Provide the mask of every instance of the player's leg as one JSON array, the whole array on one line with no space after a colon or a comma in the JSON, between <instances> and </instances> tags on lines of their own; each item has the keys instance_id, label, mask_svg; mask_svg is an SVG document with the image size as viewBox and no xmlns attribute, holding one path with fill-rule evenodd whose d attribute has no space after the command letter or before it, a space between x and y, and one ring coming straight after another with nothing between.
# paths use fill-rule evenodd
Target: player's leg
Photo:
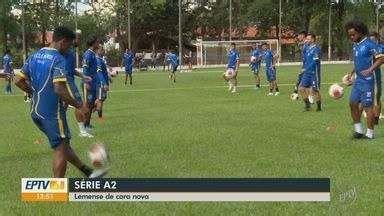
<instances>
[{"instance_id":1,"label":"player's leg","mask_svg":"<svg viewBox=\"0 0 384 216\"><path fill-rule=\"evenodd\" d=\"M317 75L313 77L312 84L312 89L311 87L312 94L316 101L317 107L316 111L321 111L322 109L321 97L320 90L320 82L318 76L319 75Z\"/></svg>"},{"instance_id":2,"label":"player's leg","mask_svg":"<svg viewBox=\"0 0 384 216\"><path fill-rule=\"evenodd\" d=\"M133 83L132 72L130 72L128 76L129 76L129 82L131 86Z\"/></svg>"},{"instance_id":3,"label":"player's leg","mask_svg":"<svg viewBox=\"0 0 384 216\"><path fill-rule=\"evenodd\" d=\"M354 126L354 130L353 137L351 138L358 139L363 138L364 134L363 133L363 127L361 123L361 116L362 110L360 105L361 99L361 95L362 93L359 88L355 85L354 85L351 90L349 101L350 111Z\"/></svg>"},{"instance_id":4,"label":"player's leg","mask_svg":"<svg viewBox=\"0 0 384 216\"><path fill-rule=\"evenodd\" d=\"M303 76L301 79L298 90L299 90L299 94L303 100L305 105L305 111L309 111L310 109L310 103L308 98L309 96L309 92L308 92L310 85L310 80L308 80L307 76Z\"/></svg>"},{"instance_id":5,"label":"player's leg","mask_svg":"<svg viewBox=\"0 0 384 216\"><path fill-rule=\"evenodd\" d=\"M375 113L374 123L377 125L379 122L381 111L381 102L382 88L381 77L381 73L377 73L379 74L375 74L376 83L375 90L375 98L374 115Z\"/></svg>"},{"instance_id":6,"label":"player's leg","mask_svg":"<svg viewBox=\"0 0 384 216\"><path fill-rule=\"evenodd\" d=\"M374 87L375 89L375 85L364 85L362 89L363 90L361 96L361 105L362 105L367 116L366 117L366 122L367 128L366 137L370 139L374 138L374 129L375 115L374 108L375 92Z\"/></svg>"},{"instance_id":7,"label":"player's leg","mask_svg":"<svg viewBox=\"0 0 384 216\"><path fill-rule=\"evenodd\" d=\"M231 79L232 87L233 85L232 90L231 92L234 93L237 91L237 76L236 75Z\"/></svg>"},{"instance_id":8,"label":"player's leg","mask_svg":"<svg viewBox=\"0 0 384 216\"><path fill-rule=\"evenodd\" d=\"M128 73L126 71L125 76L125 80L124 84L127 85L128 77Z\"/></svg>"}]
</instances>

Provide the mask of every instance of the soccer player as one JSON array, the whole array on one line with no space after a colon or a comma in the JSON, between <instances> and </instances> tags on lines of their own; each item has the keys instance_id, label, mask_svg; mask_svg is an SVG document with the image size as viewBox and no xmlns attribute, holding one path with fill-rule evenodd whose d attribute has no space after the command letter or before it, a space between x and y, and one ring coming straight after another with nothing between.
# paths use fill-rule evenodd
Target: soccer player
<instances>
[{"instance_id":1,"label":"soccer player","mask_svg":"<svg viewBox=\"0 0 384 216\"><path fill-rule=\"evenodd\" d=\"M307 36L307 32L306 31L302 31L297 34L297 39L298 45L301 51L301 58L303 65L302 63L302 68L299 73L297 79L296 84L295 82L294 94L298 94L299 84L300 86L302 75L303 77L303 70L305 58L304 58L307 46L306 40Z\"/></svg>"},{"instance_id":2,"label":"soccer player","mask_svg":"<svg viewBox=\"0 0 384 216\"><path fill-rule=\"evenodd\" d=\"M228 83L229 87L229 89L228 89L231 93L235 93L237 90L237 77L238 71L240 64L240 56L236 48L236 44L235 43L231 43L231 48L228 53L227 55L228 61L227 67L226 69L227 71L232 70L233 74L232 78L228 78L226 75L226 73L223 74L223 79Z\"/></svg>"},{"instance_id":3,"label":"soccer player","mask_svg":"<svg viewBox=\"0 0 384 216\"><path fill-rule=\"evenodd\" d=\"M46 135L53 150L53 177L58 178L64 178L66 171L68 161L79 169L86 177L100 177L106 173L105 171L96 173L89 167L84 164L78 157L70 145L70 139L71 137L66 118L66 112L63 103L71 105L79 109L82 113L86 112L85 108L82 103L73 98L68 89L67 80L67 73L65 70L65 58L61 55L67 53L75 38L75 33L64 27L59 27L54 30L53 36L53 40L49 47L43 48L31 55L22 69L16 76L16 86L28 93L32 95L31 117L36 126Z\"/></svg>"},{"instance_id":4,"label":"soccer player","mask_svg":"<svg viewBox=\"0 0 384 216\"><path fill-rule=\"evenodd\" d=\"M126 51L123 56L123 62L125 69L125 85L127 85L127 82L129 76L129 81L131 86L132 84L132 74L134 61L135 55L128 47L126 50Z\"/></svg>"},{"instance_id":5,"label":"soccer player","mask_svg":"<svg viewBox=\"0 0 384 216\"><path fill-rule=\"evenodd\" d=\"M93 80L89 82L83 82L83 92L84 96L83 97L86 102L87 111L85 115L85 120L84 124L88 133L91 129L91 121L92 111L95 105L97 94L98 79L97 74L97 61L95 52L100 47L100 43L97 37L91 36L87 42L88 50L85 51L83 55L83 74L91 78Z\"/></svg>"},{"instance_id":6,"label":"soccer player","mask_svg":"<svg viewBox=\"0 0 384 216\"><path fill-rule=\"evenodd\" d=\"M260 68L261 59L261 55L260 51L257 46L257 44L252 45L251 58L250 66L254 76L255 82L255 88L256 90L260 88L260 80L261 80L259 72Z\"/></svg>"},{"instance_id":7,"label":"soccer player","mask_svg":"<svg viewBox=\"0 0 384 216\"><path fill-rule=\"evenodd\" d=\"M382 87L382 81L381 70L380 67L376 68L374 73L376 85L375 88L376 91L375 92L376 94L374 108L375 120L374 120L376 125L377 123L378 125L381 112L382 103L381 105ZM381 53L384 53L384 45L379 43L380 42L379 38L380 39L379 35L377 32L373 32L369 34L371 40L378 44Z\"/></svg>"},{"instance_id":8,"label":"soccer player","mask_svg":"<svg viewBox=\"0 0 384 216\"><path fill-rule=\"evenodd\" d=\"M374 117L375 117L373 108L375 96L374 93L375 82L374 73L375 69L379 68L384 61L384 55L381 53L378 45L367 37L368 29L366 25L360 21L356 20L348 22L345 26L349 39L354 43L353 46L354 67L353 71L348 75L350 79L355 72L356 77L352 87L349 104L354 125L354 131L353 138L358 139L363 138L374 139ZM367 131L364 137L361 121L362 110L358 108L360 103L367 115L366 119L367 123Z\"/></svg>"},{"instance_id":9,"label":"soccer player","mask_svg":"<svg viewBox=\"0 0 384 216\"><path fill-rule=\"evenodd\" d=\"M8 76L5 77L6 84L5 87L5 94L10 94L12 93L11 82L12 84L13 70L13 64L11 56L10 50L6 49L3 58L3 65L4 73L8 75Z\"/></svg>"},{"instance_id":10,"label":"soccer player","mask_svg":"<svg viewBox=\"0 0 384 216\"><path fill-rule=\"evenodd\" d=\"M174 50L171 50L173 51L169 53L168 58L169 65L170 69L169 75L169 79L172 79L175 84L176 80L176 72L179 65L179 60L177 56L174 52Z\"/></svg>"},{"instance_id":11,"label":"soccer player","mask_svg":"<svg viewBox=\"0 0 384 216\"><path fill-rule=\"evenodd\" d=\"M276 79L276 70L275 65L276 61L276 57L269 48L269 47L267 43L263 43L262 45L263 57L265 64L265 71L267 79L267 80L269 83L269 96L275 95L275 96L279 95L279 91Z\"/></svg>"},{"instance_id":12,"label":"soccer player","mask_svg":"<svg viewBox=\"0 0 384 216\"><path fill-rule=\"evenodd\" d=\"M299 91L302 98L305 104L305 111L310 111L310 104L309 97L312 93L316 99L317 107L316 111L321 111L321 102L320 85L320 81L319 77L320 73L319 65L320 65L321 54L321 50L316 44L316 35L309 33L307 36L308 45L304 54L304 61L302 72L301 80L299 86Z\"/></svg>"},{"instance_id":13,"label":"soccer player","mask_svg":"<svg viewBox=\"0 0 384 216\"><path fill-rule=\"evenodd\" d=\"M107 68L107 66L103 58L105 53L105 52L102 46L101 45L97 51L97 71L99 83L98 81L97 95L96 106L96 111L98 112L98 116L99 120L103 120L102 110L103 112L103 104L107 97L107 93L109 90L109 78Z\"/></svg>"},{"instance_id":14,"label":"soccer player","mask_svg":"<svg viewBox=\"0 0 384 216\"><path fill-rule=\"evenodd\" d=\"M80 103L82 102L82 99L75 82L75 76L77 76L81 78L83 82L91 82L92 78L89 77L84 75L78 71L76 70L76 66L75 64L76 60L75 53L73 49L69 49L66 53L63 54L66 63L65 65L65 69L67 73L67 83L69 87L70 92L76 100ZM75 109L75 117L78 124L79 130L80 131L79 135L80 137L84 137L93 138L93 135L92 135L87 131L85 127L85 123L84 123L86 120L83 115L79 109ZM79 37L78 33L76 36L76 40L73 47L77 47L79 42ZM86 100L86 98L83 99Z\"/></svg>"}]
</instances>

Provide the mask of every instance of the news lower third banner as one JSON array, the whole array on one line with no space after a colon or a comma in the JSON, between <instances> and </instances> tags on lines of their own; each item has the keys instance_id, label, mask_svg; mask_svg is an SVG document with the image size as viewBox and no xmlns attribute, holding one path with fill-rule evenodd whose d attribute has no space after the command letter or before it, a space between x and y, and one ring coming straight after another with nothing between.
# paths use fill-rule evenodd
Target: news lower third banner
<instances>
[{"instance_id":1,"label":"news lower third banner","mask_svg":"<svg viewBox=\"0 0 384 216\"><path fill-rule=\"evenodd\" d=\"M330 178L111 178L99 179L77 178L23 178L21 184L21 197L22 201L46 201L79 202L84 201L88 202L111 201L330 201Z\"/></svg>"}]
</instances>

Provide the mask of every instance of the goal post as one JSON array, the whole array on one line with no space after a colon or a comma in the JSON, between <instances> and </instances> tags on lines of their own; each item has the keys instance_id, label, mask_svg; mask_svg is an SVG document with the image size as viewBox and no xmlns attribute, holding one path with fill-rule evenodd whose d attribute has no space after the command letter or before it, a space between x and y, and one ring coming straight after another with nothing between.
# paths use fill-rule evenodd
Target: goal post
<instances>
[{"instance_id":1,"label":"goal post","mask_svg":"<svg viewBox=\"0 0 384 216\"><path fill-rule=\"evenodd\" d=\"M197 40L196 47L197 54L196 57L198 67L219 67L227 64L227 54L230 48L231 43L235 43L240 55L240 64L249 64L251 51L254 44L258 45L260 50L262 43L267 43L272 51L277 54L281 53L280 52L277 39L268 39L266 40L248 40L226 41L209 41ZM280 58L278 56L278 64Z\"/></svg>"}]
</instances>

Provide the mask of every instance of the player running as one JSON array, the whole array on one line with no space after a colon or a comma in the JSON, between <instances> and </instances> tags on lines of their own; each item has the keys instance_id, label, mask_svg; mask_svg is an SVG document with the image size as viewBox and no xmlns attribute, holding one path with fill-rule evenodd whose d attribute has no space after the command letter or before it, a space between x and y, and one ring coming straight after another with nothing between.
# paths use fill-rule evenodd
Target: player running
<instances>
[{"instance_id":1,"label":"player running","mask_svg":"<svg viewBox=\"0 0 384 216\"><path fill-rule=\"evenodd\" d=\"M267 43L263 43L262 45L263 57L265 64L265 71L267 79L267 80L269 83L269 91L268 95L271 96L275 95L276 96L280 94L276 80L276 70L275 66L276 62L276 57L269 48L268 44Z\"/></svg>"},{"instance_id":2,"label":"player running","mask_svg":"<svg viewBox=\"0 0 384 216\"><path fill-rule=\"evenodd\" d=\"M78 157L70 145L70 139L71 137L66 118L66 111L63 103L71 105L79 109L81 113L86 113L85 106L74 98L69 91L67 80L67 73L65 69L65 58L61 55L67 53L75 38L75 33L64 27L59 27L54 30L53 36L53 40L50 46L41 49L28 58L21 71L16 74L16 85L24 91L32 95L31 117L36 126L46 135L54 152L53 157L53 177L62 179L65 175L67 167L67 162L69 162L80 170L86 177L100 177L106 173L106 171L96 173L89 167L84 164Z\"/></svg>"},{"instance_id":3,"label":"player running","mask_svg":"<svg viewBox=\"0 0 384 216\"><path fill-rule=\"evenodd\" d=\"M227 66L226 71L223 75L223 79L228 83L229 87L228 91L232 93L236 93L237 89L237 77L238 71L240 64L240 56L237 50L236 49L236 45L235 43L231 43L231 48L227 54L228 62Z\"/></svg>"},{"instance_id":4,"label":"player running","mask_svg":"<svg viewBox=\"0 0 384 216\"><path fill-rule=\"evenodd\" d=\"M65 54L63 54L66 64L65 65L65 69L67 73L67 83L69 87L70 92L75 99L80 103L82 103L82 99L75 82L75 76L80 77L83 81L88 82L92 81L90 77L84 75L77 70L76 71L76 66L75 64L76 60L75 53L73 49L69 49ZM79 130L79 135L80 137L84 137L93 138L93 134L92 136L86 129L84 123L86 121L83 114L79 109L75 109L75 117L78 124ZM77 47L79 40L78 35L76 35L76 40L73 47Z\"/></svg>"},{"instance_id":5,"label":"player running","mask_svg":"<svg viewBox=\"0 0 384 216\"><path fill-rule=\"evenodd\" d=\"M169 53L168 57L168 61L170 70L169 73L169 79L173 80L174 84L176 81L176 72L179 65L179 60L177 56L174 52L174 50L173 50Z\"/></svg>"},{"instance_id":6,"label":"player running","mask_svg":"<svg viewBox=\"0 0 384 216\"><path fill-rule=\"evenodd\" d=\"M97 71L99 83L98 81L97 95L96 106L96 112L97 110L99 120L103 120L103 113L102 115L103 104L107 97L107 93L109 90L109 83L110 79L108 73L106 64L103 57L104 57L105 52L102 46L101 45L97 51Z\"/></svg>"},{"instance_id":7,"label":"player running","mask_svg":"<svg viewBox=\"0 0 384 216\"><path fill-rule=\"evenodd\" d=\"M132 79L132 75L134 62L135 54L128 48L127 48L123 56L123 64L125 68L125 85L127 85L128 78L129 76L129 82L131 86L133 84Z\"/></svg>"},{"instance_id":8,"label":"player running","mask_svg":"<svg viewBox=\"0 0 384 216\"><path fill-rule=\"evenodd\" d=\"M252 45L251 58L250 66L254 76L255 82L255 90L258 90L260 87L260 83L261 79L259 71L260 69L261 60L262 58L261 53L257 46L257 44Z\"/></svg>"},{"instance_id":9,"label":"player running","mask_svg":"<svg viewBox=\"0 0 384 216\"><path fill-rule=\"evenodd\" d=\"M91 36L87 42L88 50L84 52L83 57L83 74L89 77L93 80L89 82L83 82L83 92L84 96L83 97L86 102L87 111L85 115L85 120L84 124L87 132L90 132L91 128L91 121L92 111L95 105L97 94L98 79L97 74L97 61L95 52L100 47L100 43L97 37Z\"/></svg>"},{"instance_id":10,"label":"player running","mask_svg":"<svg viewBox=\"0 0 384 216\"><path fill-rule=\"evenodd\" d=\"M321 56L321 50L316 43L316 36L311 33L307 35L307 39L308 45L304 54L304 61L303 68L301 74L301 80L299 86L299 91L302 98L305 104L305 111L310 111L310 104L309 97L312 93L316 99L317 107L316 111L321 111L321 104L320 83L320 68L319 68Z\"/></svg>"},{"instance_id":11,"label":"player running","mask_svg":"<svg viewBox=\"0 0 384 216\"><path fill-rule=\"evenodd\" d=\"M348 78L351 79L354 73L356 78L353 84L350 96L350 104L351 115L354 125L354 131L353 138L357 139L363 138L374 139L374 117L375 117L373 108L375 97L375 77L374 73L375 69L379 68L384 61L384 56L380 51L380 47L374 42L367 37L368 29L366 25L360 21L349 21L345 26L349 39L354 43L353 46L354 67L353 71L349 74ZM362 112L359 108L360 103L367 115L366 119L367 123L367 129L366 134L364 137L361 121L361 116Z\"/></svg>"},{"instance_id":12,"label":"player running","mask_svg":"<svg viewBox=\"0 0 384 216\"><path fill-rule=\"evenodd\" d=\"M13 68L13 64L11 56L10 50L6 49L6 50L3 57L3 72L8 75L6 76L5 77L6 84L5 87L5 94L10 94L12 93L12 89L11 85L14 73Z\"/></svg>"},{"instance_id":13,"label":"player running","mask_svg":"<svg viewBox=\"0 0 384 216\"><path fill-rule=\"evenodd\" d=\"M301 54L302 68L298 74L298 76L296 81L295 86L293 93L297 95L298 93L299 86L301 82L301 79L303 75L303 69L302 71L305 59L304 57L307 46L306 40L307 36L307 32L306 31L302 31L297 34L297 40L299 48L300 48Z\"/></svg>"},{"instance_id":14,"label":"player running","mask_svg":"<svg viewBox=\"0 0 384 216\"><path fill-rule=\"evenodd\" d=\"M380 67L379 67L375 69L375 74L374 72L375 77L376 85L375 89L376 97L374 108L374 112L375 116L374 123L377 125L379 122L380 117L381 113L381 109L382 105L381 101L382 91L382 80L381 71ZM379 46L381 54L382 53L384 53L384 45L379 43L380 42L379 38L379 34L376 32L372 32L370 35L370 39L375 42Z\"/></svg>"}]
</instances>

